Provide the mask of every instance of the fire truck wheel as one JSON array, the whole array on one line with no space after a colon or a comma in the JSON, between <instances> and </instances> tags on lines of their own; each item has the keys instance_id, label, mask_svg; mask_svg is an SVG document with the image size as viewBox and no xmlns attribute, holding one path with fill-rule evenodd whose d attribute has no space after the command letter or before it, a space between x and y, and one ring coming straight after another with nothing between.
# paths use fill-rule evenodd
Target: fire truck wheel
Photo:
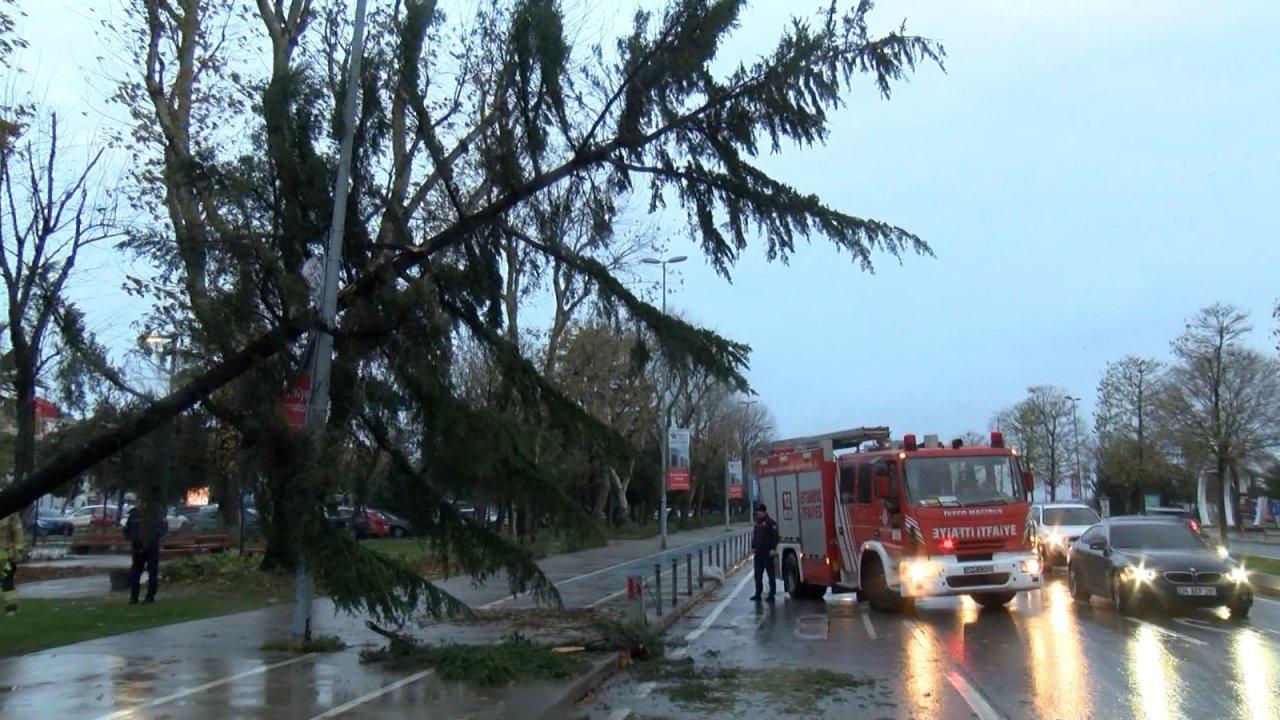
<instances>
[{"instance_id":1,"label":"fire truck wheel","mask_svg":"<svg viewBox=\"0 0 1280 720\"><path fill-rule=\"evenodd\" d=\"M785 558L783 565L783 578L784 588L790 597L799 600L817 600L822 598L826 591L826 586L810 584L801 582L798 564L794 554L788 553Z\"/></svg>"},{"instance_id":2,"label":"fire truck wheel","mask_svg":"<svg viewBox=\"0 0 1280 720\"><path fill-rule=\"evenodd\" d=\"M985 608L993 609L1002 607L1014 599L1016 592L991 592L989 593L978 593L971 595L974 600Z\"/></svg>"},{"instance_id":3,"label":"fire truck wheel","mask_svg":"<svg viewBox=\"0 0 1280 720\"><path fill-rule=\"evenodd\" d=\"M873 609L879 612L894 613L902 611L904 604L902 596L892 590L888 587L883 568L878 558L874 558L868 563L863 576L864 582L865 594Z\"/></svg>"}]
</instances>

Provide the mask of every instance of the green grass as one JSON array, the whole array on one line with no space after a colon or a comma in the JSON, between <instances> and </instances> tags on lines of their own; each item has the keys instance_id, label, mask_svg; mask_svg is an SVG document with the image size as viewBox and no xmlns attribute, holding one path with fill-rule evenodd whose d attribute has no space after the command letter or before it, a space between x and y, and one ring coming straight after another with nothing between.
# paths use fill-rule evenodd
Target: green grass
<instances>
[{"instance_id":1,"label":"green grass","mask_svg":"<svg viewBox=\"0 0 1280 720\"><path fill-rule=\"evenodd\" d=\"M805 716L817 716L823 713L823 703L843 703L850 693L875 689L877 680L822 669L802 668L739 669L735 668L697 668L687 660L682 662L660 661L638 665L636 671L639 677L657 681L659 690L676 704L695 711L734 711L741 702L756 709L762 703L773 710ZM813 688L822 688L822 693L816 693Z\"/></svg>"},{"instance_id":2,"label":"green grass","mask_svg":"<svg viewBox=\"0 0 1280 720\"><path fill-rule=\"evenodd\" d=\"M300 654L311 653L328 653L340 651L348 647L337 635L321 635L314 637L309 641L299 643L287 638L272 639L264 642L261 649L267 651L287 652Z\"/></svg>"},{"instance_id":3,"label":"green grass","mask_svg":"<svg viewBox=\"0 0 1280 720\"><path fill-rule=\"evenodd\" d=\"M1238 558L1248 570L1252 572L1257 572L1280 576L1280 559L1246 555L1242 555Z\"/></svg>"},{"instance_id":4,"label":"green grass","mask_svg":"<svg viewBox=\"0 0 1280 720\"><path fill-rule=\"evenodd\" d=\"M265 592L255 587L238 590L192 586L188 587L166 587L162 585L156 603L148 605L128 605L126 593L99 599L25 599L20 602L20 609L16 617L0 617L0 656L16 655L107 636L176 623L219 616L259 608L274 600L286 600L290 595Z\"/></svg>"}]
</instances>

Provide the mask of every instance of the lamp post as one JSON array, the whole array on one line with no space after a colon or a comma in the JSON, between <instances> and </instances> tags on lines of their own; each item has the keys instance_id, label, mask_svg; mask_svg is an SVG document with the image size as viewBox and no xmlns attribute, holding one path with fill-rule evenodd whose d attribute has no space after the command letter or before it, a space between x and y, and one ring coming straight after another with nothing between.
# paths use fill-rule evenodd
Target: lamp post
<instances>
[{"instance_id":1,"label":"lamp post","mask_svg":"<svg viewBox=\"0 0 1280 720\"><path fill-rule=\"evenodd\" d=\"M726 459L725 492L724 508L725 526L726 530L731 529L730 518L730 476L728 472L728 439L726 439ZM745 428L742 435L742 440L739 447L739 453L740 473L745 484L746 467L745 456ZM738 403L738 408L744 410L743 415L743 426L745 427L746 416L745 409L757 402L752 400L740 400Z\"/></svg>"},{"instance_id":2,"label":"lamp post","mask_svg":"<svg viewBox=\"0 0 1280 720\"><path fill-rule=\"evenodd\" d=\"M173 393L177 359L176 342L175 337L152 333L146 333L140 339L140 343L151 351L160 354L168 347L169 362L166 391L167 395ZM171 470L174 446L176 442L176 418L168 422L169 436L164 451L164 456L162 462L162 475L161 502L167 515L169 504L169 493L171 481Z\"/></svg>"},{"instance_id":3,"label":"lamp post","mask_svg":"<svg viewBox=\"0 0 1280 720\"><path fill-rule=\"evenodd\" d=\"M668 389L664 386L660 402L661 438L660 515L660 549L666 550L668 545L667 520L667 483L669 428L668 405L667 399ZM667 278L667 269L668 265L680 263L686 260L687 256L676 256L665 259L651 258L643 258L642 263L661 265L662 269L662 298L661 309L664 317L666 314Z\"/></svg>"},{"instance_id":4,"label":"lamp post","mask_svg":"<svg viewBox=\"0 0 1280 720\"><path fill-rule=\"evenodd\" d=\"M1067 396L1066 399L1072 403L1073 432L1075 453L1076 477L1076 490L1078 494L1083 495L1083 483L1081 473L1080 442L1078 428L1078 418L1077 409L1081 398L1077 397Z\"/></svg>"}]
</instances>

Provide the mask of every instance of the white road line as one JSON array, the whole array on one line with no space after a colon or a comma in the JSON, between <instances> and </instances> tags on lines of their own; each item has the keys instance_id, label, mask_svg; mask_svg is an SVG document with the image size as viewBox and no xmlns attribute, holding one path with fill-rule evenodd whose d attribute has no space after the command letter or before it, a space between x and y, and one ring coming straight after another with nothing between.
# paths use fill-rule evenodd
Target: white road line
<instances>
[{"instance_id":1,"label":"white road line","mask_svg":"<svg viewBox=\"0 0 1280 720\"><path fill-rule=\"evenodd\" d=\"M879 639L873 625L868 614L864 613L860 613L861 618L868 635L872 640Z\"/></svg>"},{"instance_id":2,"label":"white road line","mask_svg":"<svg viewBox=\"0 0 1280 720\"><path fill-rule=\"evenodd\" d=\"M704 541L694 541L685 545L673 547L666 550L618 563L614 565L569 578L553 583L553 586L558 588L566 584L624 567L628 565L663 555L667 555L674 551L693 546ZM489 609L495 606L515 599L528 593L513 594L479 606L480 609ZM624 594L625 590L614 595ZM595 607L594 604L587 607Z\"/></svg>"},{"instance_id":3,"label":"white road line","mask_svg":"<svg viewBox=\"0 0 1280 720\"><path fill-rule=\"evenodd\" d=\"M1254 599L1256 601L1261 601L1266 602L1272 604L1280 605L1280 601L1272 598L1263 597L1255 594Z\"/></svg>"},{"instance_id":4,"label":"white road line","mask_svg":"<svg viewBox=\"0 0 1280 720\"><path fill-rule=\"evenodd\" d=\"M608 720L627 720L632 717L632 710L628 708L621 708L616 710L608 716Z\"/></svg>"},{"instance_id":5,"label":"white road line","mask_svg":"<svg viewBox=\"0 0 1280 720\"><path fill-rule=\"evenodd\" d=\"M753 576L747 574L733 591L718 604L708 615L697 628L687 634L684 640L690 643L694 641L704 633L716 620L724 610L751 581Z\"/></svg>"},{"instance_id":6,"label":"white road line","mask_svg":"<svg viewBox=\"0 0 1280 720\"><path fill-rule=\"evenodd\" d=\"M335 717L367 702L399 688L417 681L433 672L433 670L428 669L409 676L390 684L315 716L310 720L322 720Z\"/></svg>"},{"instance_id":7,"label":"white road line","mask_svg":"<svg viewBox=\"0 0 1280 720\"><path fill-rule=\"evenodd\" d=\"M1157 632L1167 636L1183 640L1194 644L1198 646L1208 646L1207 642L1163 627L1138 618L1130 617L1126 617L1126 619L1137 624L1148 627Z\"/></svg>"},{"instance_id":8,"label":"white road line","mask_svg":"<svg viewBox=\"0 0 1280 720\"><path fill-rule=\"evenodd\" d=\"M636 697L643 698L648 697L657 686L657 682L645 682L637 686L635 693Z\"/></svg>"},{"instance_id":9,"label":"white road line","mask_svg":"<svg viewBox=\"0 0 1280 720\"><path fill-rule=\"evenodd\" d=\"M131 716L140 711L156 707L160 705L214 688L234 682L241 679L314 658L319 654L310 653L298 657L268 665L263 666L228 677L224 678L157 698L128 709L117 711L101 716L95 720L120 720Z\"/></svg>"},{"instance_id":10,"label":"white road line","mask_svg":"<svg viewBox=\"0 0 1280 720\"><path fill-rule=\"evenodd\" d=\"M981 720L1004 720L1003 716L999 714L973 686L958 672L953 670L947 673L948 680L971 708L974 714Z\"/></svg>"}]
</instances>

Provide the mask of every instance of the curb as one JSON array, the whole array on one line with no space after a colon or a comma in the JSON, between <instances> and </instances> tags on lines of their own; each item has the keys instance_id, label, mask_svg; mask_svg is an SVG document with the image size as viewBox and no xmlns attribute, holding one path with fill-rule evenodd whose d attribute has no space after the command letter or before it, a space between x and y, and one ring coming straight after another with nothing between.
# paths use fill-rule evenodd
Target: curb
<instances>
[{"instance_id":1,"label":"curb","mask_svg":"<svg viewBox=\"0 0 1280 720\"><path fill-rule=\"evenodd\" d=\"M609 657L599 661L587 672L577 677L563 690L552 704L534 716L536 720L563 720L567 714L573 711L580 700L599 687L622 667L620 654L615 653Z\"/></svg>"},{"instance_id":2,"label":"curb","mask_svg":"<svg viewBox=\"0 0 1280 720\"><path fill-rule=\"evenodd\" d=\"M1250 573L1255 594L1273 598L1280 598L1280 576L1277 576L1264 573Z\"/></svg>"},{"instance_id":3,"label":"curb","mask_svg":"<svg viewBox=\"0 0 1280 720\"><path fill-rule=\"evenodd\" d=\"M563 720L567 713L573 711L580 700L600 687L617 672L622 669L621 654L615 654L610 657L597 662L589 671L576 678L565 688L551 705L534 716L535 720ZM727 584L727 579L748 563L749 555L726 570L724 582L704 584L699 591L688 597L672 610L664 615L652 626L660 633L664 634L679 620L716 591Z\"/></svg>"}]
</instances>

